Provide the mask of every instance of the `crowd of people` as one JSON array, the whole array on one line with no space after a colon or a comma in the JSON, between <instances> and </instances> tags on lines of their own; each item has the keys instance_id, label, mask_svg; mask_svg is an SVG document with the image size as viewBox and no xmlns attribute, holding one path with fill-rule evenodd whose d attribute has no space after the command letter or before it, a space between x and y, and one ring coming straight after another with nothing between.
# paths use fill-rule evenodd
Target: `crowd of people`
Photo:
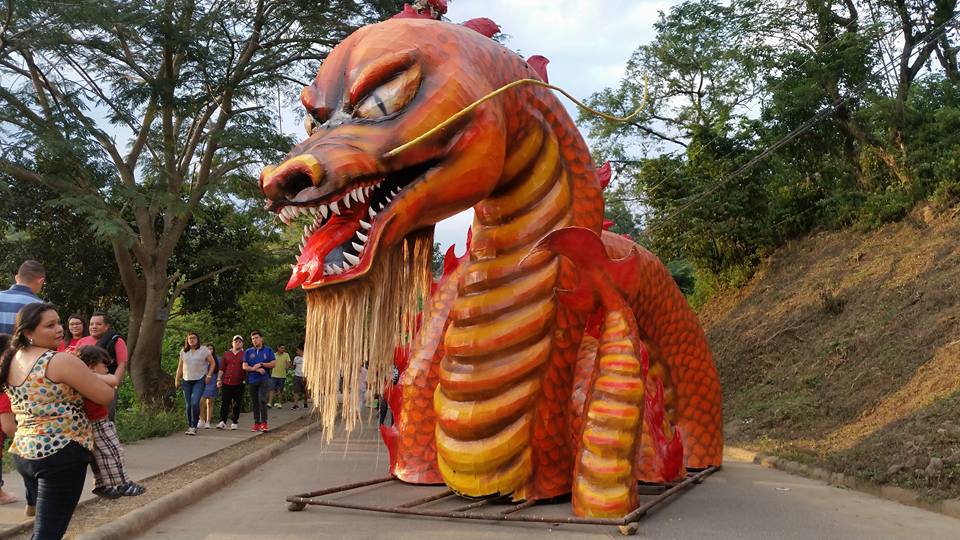
<instances>
[{"instance_id":1,"label":"crowd of people","mask_svg":"<svg viewBox=\"0 0 960 540\"><path fill-rule=\"evenodd\" d=\"M249 388L253 421L250 431L269 432L268 408L282 408L286 400L288 388L287 379L292 378L292 409L306 408L306 382L304 377L302 347L296 348L296 355L292 360L283 344L278 345L276 352L264 343L263 335L258 330L250 333L251 346L245 349L243 335L233 336L231 347L218 357L214 344L201 345L200 337L194 332L187 333L180 353L174 383L183 390L188 428L186 435L196 435L198 429L209 428L237 430L245 387ZM219 421L214 425L217 398L221 400L219 411Z\"/></svg>"},{"instance_id":2,"label":"crowd of people","mask_svg":"<svg viewBox=\"0 0 960 540\"><path fill-rule=\"evenodd\" d=\"M95 477L94 494L109 499L141 495L146 489L129 478L115 422L117 391L127 370L128 352L124 338L112 329L108 314L96 311L88 319L80 314L70 314L63 325L55 307L38 297L47 275L40 262L26 261L18 268L14 284L0 295L0 444L3 436L12 437L9 449L25 487L26 515L35 517L33 539L61 539L65 533L83 490L88 464ZM213 344L201 345L199 336L192 331L185 338L175 377L175 385L183 390L188 435L196 435L198 428L211 428L217 399L221 399L218 429L238 429L245 386L249 387L253 414L252 432L268 432L268 408L283 408L290 374L295 409L307 406L302 346L292 360L283 345L279 345L276 353L266 344L260 331L250 332L251 346L245 349L243 335L234 336L230 348L219 357ZM17 502L18 496L3 489L3 478L0 470L0 505Z\"/></svg>"}]
</instances>

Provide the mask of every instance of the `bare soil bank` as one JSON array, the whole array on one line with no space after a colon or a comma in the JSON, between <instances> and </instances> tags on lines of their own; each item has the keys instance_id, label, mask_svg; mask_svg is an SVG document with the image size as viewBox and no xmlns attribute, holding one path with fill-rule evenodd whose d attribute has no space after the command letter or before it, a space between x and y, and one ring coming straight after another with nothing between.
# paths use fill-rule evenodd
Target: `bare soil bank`
<instances>
[{"instance_id":1,"label":"bare soil bank","mask_svg":"<svg viewBox=\"0 0 960 540\"><path fill-rule=\"evenodd\" d=\"M728 442L818 465L868 481L917 489L930 498L960 497L960 207L939 214L930 209L918 210L905 220L871 232L842 231L817 234L791 244L774 253L744 289L715 297L700 313L719 367L725 400L725 426Z\"/></svg>"}]
</instances>

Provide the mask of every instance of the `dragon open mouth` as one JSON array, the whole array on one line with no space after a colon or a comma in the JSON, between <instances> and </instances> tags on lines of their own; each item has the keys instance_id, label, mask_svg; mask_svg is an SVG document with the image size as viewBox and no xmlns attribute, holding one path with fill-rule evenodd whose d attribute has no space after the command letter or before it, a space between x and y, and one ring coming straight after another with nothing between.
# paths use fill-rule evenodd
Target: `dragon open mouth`
<instances>
[{"instance_id":1,"label":"dragon open mouth","mask_svg":"<svg viewBox=\"0 0 960 540\"><path fill-rule=\"evenodd\" d=\"M309 289L356 278L369 270L379 238L386 222L381 213L388 214L392 209L391 205L404 189L425 174L437 162L428 162L392 173L378 179L368 178L353 179L343 190L320 197L318 187L311 186L303 189L287 202L276 205L271 208L287 226L304 222L298 258L285 289L291 290L299 286Z\"/></svg>"}]
</instances>

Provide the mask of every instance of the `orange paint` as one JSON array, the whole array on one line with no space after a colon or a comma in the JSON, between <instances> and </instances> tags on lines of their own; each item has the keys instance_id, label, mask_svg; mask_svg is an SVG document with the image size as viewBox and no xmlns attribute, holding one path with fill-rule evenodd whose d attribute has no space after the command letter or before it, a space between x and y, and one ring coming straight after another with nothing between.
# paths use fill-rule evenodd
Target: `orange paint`
<instances>
[{"instance_id":1,"label":"orange paint","mask_svg":"<svg viewBox=\"0 0 960 540\"><path fill-rule=\"evenodd\" d=\"M414 139L488 93L513 81L539 75L518 56L470 29L439 21L402 19L362 28L334 49L301 97L311 117L309 138L297 145L283 163L263 170L259 185L281 218L304 209L313 214L352 203L335 230L360 231L365 244L350 267L336 274L323 271L334 228L321 218L308 239L318 250L302 254L290 283L311 289L365 277L380 248L396 245L406 236L472 206L476 215L469 250L461 260L446 259L447 272L424 307L423 319L393 401L400 398L396 432L387 431L396 477L412 483L445 483L458 492L477 496L501 493L516 499L541 499L572 492L577 515L621 516L636 506L636 479L670 480L681 468L720 465L723 444L719 380L701 328L667 270L652 254L623 237L604 232L601 184L588 149L563 106L547 89L519 86L483 104L455 124L394 155L388 152ZM592 336L584 336L590 319Z\"/></svg>"}]
</instances>

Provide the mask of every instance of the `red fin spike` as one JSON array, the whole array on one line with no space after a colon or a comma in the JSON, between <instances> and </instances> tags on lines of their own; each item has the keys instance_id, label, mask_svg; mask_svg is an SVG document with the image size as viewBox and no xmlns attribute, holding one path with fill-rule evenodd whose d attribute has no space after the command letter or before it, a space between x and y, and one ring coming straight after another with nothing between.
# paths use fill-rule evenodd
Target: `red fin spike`
<instances>
[{"instance_id":1,"label":"red fin spike","mask_svg":"<svg viewBox=\"0 0 960 540\"><path fill-rule=\"evenodd\" d=\"M397 452L399 433L397 426L388 426L381 424L379 427L381 437L387 447L389 456L389 471L391 475L395 475L395 470L397 462Z\"/></svg>"},{"instance_id":2,"label":"red fin spike","mask_svg":"<svg viewBox=\"0 0 960 540\"><path fill-rule=\"evenodd\" d=\"M639 280L639 254L635 249L627 256L619 260L610 259L599 235L592 230L582 227L567 227L553 231L542 238L531 252L550 250L571 260L580 274L580 283L576 289L595 290L602 294L617 293L612 289L629 290ZM588 286L582 283L588 281Z\"/></svg>"},{"instance_id":3,"label":"red fin spike","mask_svg":"<svg viewBox=\"0 0 960 540\"><path fill-rule=\"evenodd\" d=\"M429 11L419 12L409 4L404 4L403 10L390 18L395 19L401 19L405 18L420 19L433 19Z\"/></svg>"},{"instance_id":4,"label":"red fin spike","mask_svg":"<svg viewBox=\"0 0 960 540\"><path fill-rule=\"evenodd\" d=\"M455 254L455 245L451 245L446 252L444 256L442 277L445 278L455 271L459 264L459 260Z\"/></svg>"},{"instance_id":5,"label":"red fin spike","mask_svg":"<svg viewBox=\"0 0 960 540\"><path fill-rule=\"evenodd\" d=\"M601 189L606 189L611 179L612 173L611 165L609 161L605 161L603 165L598 168L596 172Z\"/></svg>"},{"instance_id":6,"label":"red fin spike","mask_svg":"<svg viewBox=\"0 0 960 540\"><path fill-rule=\"evenodd\" d=\"M475 18L462 23L462 26L469 28L489 38L491 38L501 31L500 26L490 19L488 18Z\"/></svg>"},{"instance_id":7,"label":"red fin spike","mask_svg":"<svg viewBox=\"0 0 960 540\"><path fill-rule=\"evenodd\" d=\"M547 66L550 61L546 57L539 55L534 55L527 59L527 63L539 76L543 82L548 82Z\"/></svg>"}]
</instances>

